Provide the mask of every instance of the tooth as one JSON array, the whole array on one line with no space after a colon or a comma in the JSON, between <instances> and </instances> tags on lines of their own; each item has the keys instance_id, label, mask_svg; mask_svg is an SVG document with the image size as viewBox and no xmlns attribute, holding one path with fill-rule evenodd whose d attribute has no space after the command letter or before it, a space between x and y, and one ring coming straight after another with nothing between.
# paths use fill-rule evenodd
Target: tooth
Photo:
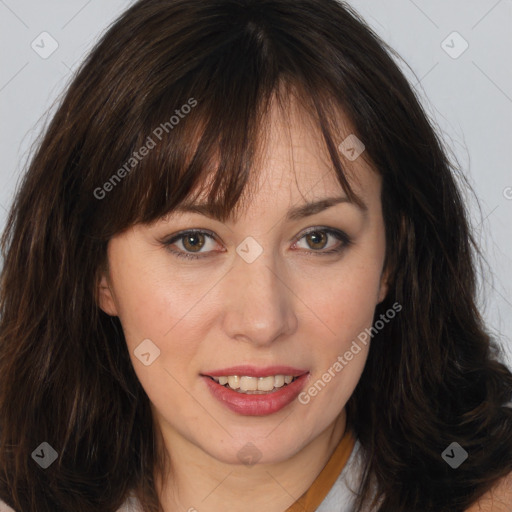
<instances>
[{"instance_id":1,"label":"tooth","mask_svg":"<svg viewBox=\"0 0 512 512\"><path fill-rule=\"evenodd\" d=\"M275 376L271 376L256 378L258 377L240 376L229 376L213 377L214 380L224 387L227 384L231 388L240 392L268 392L282 387L286 384L290 384L293 380L292 376L277 375Z\"/></svg>"},{"instance_id":2,"label":"tooth","mask_svg":"<svg viewBox=\"0 0 512 512\"><path fill-rule=\"evenodd\" d=\"M228 378L228 382L229 386L233 389L237 389L240 388L240 377L238 376L229 376Z\"/></svg>"},{"instance_id":3,"label":"tooth","mask_svg":"<svg viewBox=\"0 0 512 512\"><path fill-rule=\"evenodd\" d=\"M258 389L258 379L254 377L253 377L244 376L240 377L240 389L243 391L254 391Z\"/></svg>"},{"instance_id":4,"label":"tooth","mask_svg":"<svg viewBox=\"0 0 512 512\"><path fill-rule=\"evenodd\" d=\"M271 391L274 387L274 378L273 376L270 376L266 377L262 377L258 379L257 385L257 389L261 391Z\"/></svg>"},{"instance_id":5,"label":"tooth","mask_svg":"<svg viewBox=\"0 0 512 512\"><path fill-rule=\"evenodd\" d=\"M284 375L278 375L274 377L274 386L277 388L282 387L285 383L285 379Z\"/></svg>"}]
</instances>

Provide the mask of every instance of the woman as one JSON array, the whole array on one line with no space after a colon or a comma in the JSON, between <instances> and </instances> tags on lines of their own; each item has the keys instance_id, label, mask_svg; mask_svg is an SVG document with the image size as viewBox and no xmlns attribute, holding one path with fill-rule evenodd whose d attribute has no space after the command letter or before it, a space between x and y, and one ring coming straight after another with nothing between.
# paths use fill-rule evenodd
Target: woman
<instances>
[{"instance_id":1,"label":"woman","mask_svg":"<svg viewBox=\"0 0 512 512\"><path fill-rule=\"evenodd\" d=\"M510 510L512 458L512 374L499 360L475 304L474 244L450 162L411 89L390 56L390 51L350 8L333 0L142 0L134 4L105 34L72 82L29 167L14 202L3 239L4 264L1 289L0 366L0 498L13 510L26 512L139 510L144 511L376 511L380 512Z\"/></svg>"}]
</instances>

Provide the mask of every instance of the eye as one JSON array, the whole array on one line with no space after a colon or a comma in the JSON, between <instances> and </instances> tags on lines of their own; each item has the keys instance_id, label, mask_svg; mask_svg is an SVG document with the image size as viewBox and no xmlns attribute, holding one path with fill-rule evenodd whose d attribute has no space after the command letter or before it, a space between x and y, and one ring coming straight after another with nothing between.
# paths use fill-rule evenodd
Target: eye
<instances>
[{"instance_id":1,"label":"eye","mask_svg":"<svg viewBox=\"0 0 512 512\"><path fill-rule=\"evenodd\" d=\"M204 230L188 230L172 236L172 238L162 242L168 249L172 253L179 257L194 259L206 257L208 253L213 251L212 242L214 242L216 237L212 232ZM313 227L296 240L295 246L304 238L307 244L306 251L315 255L325 255L339 253L352 243L348 235L342 231L333 228ZM336 239L339 243L327 250L324 250L328 244L329 238ZM176 246L179 250L171 249L172 246Z\"/></svg>"},{"instance_id":2,"label":"eye","mask_svg":"<svg viewBox=\"0 0 512 512\"><path fill-rule=\"evenodd\" d=\"M203 230L190 230L179 233L163 243L164 245L169 247L173 245L177 245L179 249L178 251L169 248L170 252L179 257L198 259L205 256L200 255L203 252L211 252L211 246L208 251L209 241L215 240L215 236L211 232ZM201 251L204 247L208 248L204 251Z\"/></svg>"},{"instance_id":3,"label":"eye","mask_svg":"<svg viewBox=\"0 0 512 512\"><path fill-rule=\"evenodd\" d=\"M300 237L296 243L297 245L303 238L307 246L305 250L314 249L310 252L316 255L322 255L338 253L345 249L349 245L352 243L350 237L345 233L336 229L321 227L313 227ZM336 244L327 250L324 250L328 245L329 238L337 240L339 244Z\"/></svg>"}]
</instances>

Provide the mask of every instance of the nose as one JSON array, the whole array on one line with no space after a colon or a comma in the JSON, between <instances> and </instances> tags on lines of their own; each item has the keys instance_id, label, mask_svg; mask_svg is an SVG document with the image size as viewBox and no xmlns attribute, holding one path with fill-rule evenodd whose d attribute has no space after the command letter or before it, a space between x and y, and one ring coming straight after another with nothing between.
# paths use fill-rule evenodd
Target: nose
<instances>
[{"instance_id":1,"label":"nose","mask_svg":"<svg viewBox=\"0 0 512 512\"><path fill-rule=\"evenodd\" d=\"M223 285L224 309L223 323L224 331L230 338L260 346L267 346L273 343L279 338L285 338L291 335L296 331L298 322L294 307L296 303L296 298L293 293L290 278L286 273L286 269L271 252L264 250L260 256L250 263L237 255L230 271L226 276Z\"/></svg>"}]
</instances>

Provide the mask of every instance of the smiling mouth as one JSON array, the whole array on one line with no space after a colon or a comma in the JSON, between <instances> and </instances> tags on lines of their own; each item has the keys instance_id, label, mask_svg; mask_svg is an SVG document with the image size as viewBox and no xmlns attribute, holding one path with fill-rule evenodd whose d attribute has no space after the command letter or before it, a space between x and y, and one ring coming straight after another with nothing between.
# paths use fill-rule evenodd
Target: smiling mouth
<instances>
[{"instance_id":1,"label":"smiling mouth","mask_svg":"<svg viewBox=\"0 0 512 512\"><path fill-rule=\"evenodd\" d=\"M206 376L221 386L237 392L241 394L266 394L273 393L282 389L290 384L298 378L297 376L283 375L279 375L263 377L255 377L232 375L234 376L220 376L218 377Z\"/></svg>"}]
</instances>

